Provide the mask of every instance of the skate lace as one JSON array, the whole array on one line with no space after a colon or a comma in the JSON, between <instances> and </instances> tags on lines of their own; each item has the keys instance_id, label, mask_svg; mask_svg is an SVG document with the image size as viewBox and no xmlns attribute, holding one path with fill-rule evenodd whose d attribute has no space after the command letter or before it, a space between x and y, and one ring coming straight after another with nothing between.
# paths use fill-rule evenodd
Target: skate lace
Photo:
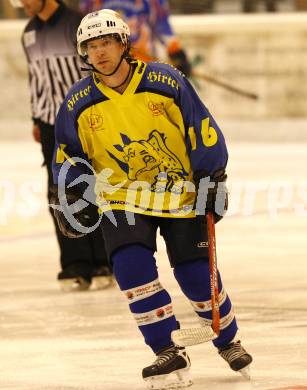
<instances>
[{"instance_id":1,"label":"skate lace","mask_svg":"<svg viewBox=\"0 0 307 390\"><path fill-rule=\"evenodd\" d=\"M159 367L163 366L163 365L169 361L175 356L177 355L176 350L172 349L171 350L167 350L159 354L159 355L156 360L155 360L153 364L158 366Z\"/></svg>"},{"instance_id":2,"label":"skate lace","mask_svg":"<svg viewBox=\"0 0 307 390\"><path fill-rule=\"evenodd\" d=\"M237 343L233 344L230 348L220 351L221 356L230 363L231 362L247 353L238 341Z\"/></svg>"}]
</instances>

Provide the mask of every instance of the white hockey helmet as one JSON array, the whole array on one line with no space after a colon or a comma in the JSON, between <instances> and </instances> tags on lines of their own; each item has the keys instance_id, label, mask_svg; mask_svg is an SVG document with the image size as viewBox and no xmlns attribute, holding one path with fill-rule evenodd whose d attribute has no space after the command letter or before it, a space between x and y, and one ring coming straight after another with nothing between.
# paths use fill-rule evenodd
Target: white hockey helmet
<instances>
[{"instance_id":1,"label":"white hockey helmet","mask_svg":"<svg viewBox=\"0 0 307 390\"><path fill-rule=\"evenodd\" d=\"M78 28L77 35L77 49L80 56L84 57L87 55L86 44L87 41L96 38L106 35L113 34L118 34L121 40L124 45L128 45L129 38L130 34L130 30L127 24L123 20L118 13L113 10L107 9L102 9L102 10L90 13L83 18Z\"/></svg>"},{"instance_id":2,"label":"white hockey helmet","mask_svg":"<svg viewBox=\"0 0 307 390\"><path fill-rule=\"evenodd\" d=\"M10 0L11 5L15 8L19 8L24 6L23 5L20 0Z\"/></svg>"}]
</instances>

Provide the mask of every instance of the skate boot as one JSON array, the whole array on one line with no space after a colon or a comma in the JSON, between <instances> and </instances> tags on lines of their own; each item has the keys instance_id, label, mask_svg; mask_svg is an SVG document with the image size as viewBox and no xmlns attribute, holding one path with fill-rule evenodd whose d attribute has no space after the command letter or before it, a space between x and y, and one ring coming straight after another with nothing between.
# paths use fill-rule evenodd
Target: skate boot
<instances>
[{"instance_id":1,"label":"skate boot","mask_svg":"<svg viewBox=\"0 0 307 390\"><path fill-rule=\"evenodd\" d=\"M170 346L157 353L157 358L152 365L144 368L142 372L142 378L146 381L148 390L164 390L183 389L188 387L193 384L189 374L190 365L190 360L184 348L175 346Z\"/></svg>"},{"instance_id":2,"label":"skate boot","mask_svg":"<svg viewBox=\"0 0 307 390\"><path fill-rule=\"evenodd\" d=\"M251 355L247 353L245 349L241 346L241 342L239 341L232 342L226 346L222 348L218 349L218 352L223 359L227 362L232 370L240 372L245 379L250 379L249 367L253 359Z\"/></svg>"},{"instance_id":3,"label":"skate boot","mask_svg":"<svg viewBox=\"0 0 307 390\"><path fill-rule=\"evenodd\" d=\"M67 292L72 292L83 291L88 290L91 284L91 274L92 272L90 268L85 266L81 263L75 263L77 264L72 264L64 268L58 275L58 280L62 291Z\"/></svg>"},{"instance_id":4,"label":"skate boot","mask_svg":"<svg viewBox=\"0 0 307 390\"><path fill-rule=\"evenodd\" d=\"M106 266L102 266L94 269L92 275L92 281L94 288L98 290L101 289L105 289L113 285L114 283L114 277L112 273L108 267Z\"/></svg>"}]
</instances>

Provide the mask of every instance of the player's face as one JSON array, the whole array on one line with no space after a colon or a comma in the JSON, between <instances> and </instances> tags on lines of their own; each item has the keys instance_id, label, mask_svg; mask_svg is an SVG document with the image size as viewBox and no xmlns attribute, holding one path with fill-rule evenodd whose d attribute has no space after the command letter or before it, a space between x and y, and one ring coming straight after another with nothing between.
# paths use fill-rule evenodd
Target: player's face
<instances>
[{"instance_id":1,"label":"player's face","mask_svg":"<svg viewBox=\"0 0 307 390\"><path fill-rule=\"evenodd\" d=\"M90 63L98 70L106 74L111 73L115 68L120 60L121 56L124 51L124 46L113 37L109 36L108 36L92 40L87 43L87 52Z\"/></svg>"},{"instance_id":2,"label":"player's face","mask_svg":"<svg viewBox=\"0 0 307 390\"><path fill-rule=\"evenodd\" d=\"M29 17L32 17L36 15L42 10L43 6L43 0L21 0L21 2L24 7L24 9L26 13Z\"/></svg>"}]
</instances>

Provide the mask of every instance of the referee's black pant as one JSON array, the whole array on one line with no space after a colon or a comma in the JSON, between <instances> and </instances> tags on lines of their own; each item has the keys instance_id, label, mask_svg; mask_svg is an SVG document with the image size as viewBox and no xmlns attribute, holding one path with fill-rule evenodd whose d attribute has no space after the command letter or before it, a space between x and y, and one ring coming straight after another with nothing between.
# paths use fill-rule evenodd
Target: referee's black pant
<instances>
[{"instance_id":1,"label":"referee's black pant","mask_svg":"<svg viewBox=\"0 0 307 390\"><path fill-rule=\"evenodd\" d=\"M65 236L60 232L51 208L49 206L49 210L55 226L57 240L60 248L60 262L62 270L72 265L78 265L78 269L83 268L86 274L87 274L89 270L100 266L109 266L104 246L104 242L101 229L99 228L83 237L76 239L71 239ZM55 143L54 126L39 121L38 125L40 129L42 151L44 158L44 165L46 166L48 175L48 204L50 204L50 188L53 183L52 168L52 161Z\"/></svg>"}]
</instances>

